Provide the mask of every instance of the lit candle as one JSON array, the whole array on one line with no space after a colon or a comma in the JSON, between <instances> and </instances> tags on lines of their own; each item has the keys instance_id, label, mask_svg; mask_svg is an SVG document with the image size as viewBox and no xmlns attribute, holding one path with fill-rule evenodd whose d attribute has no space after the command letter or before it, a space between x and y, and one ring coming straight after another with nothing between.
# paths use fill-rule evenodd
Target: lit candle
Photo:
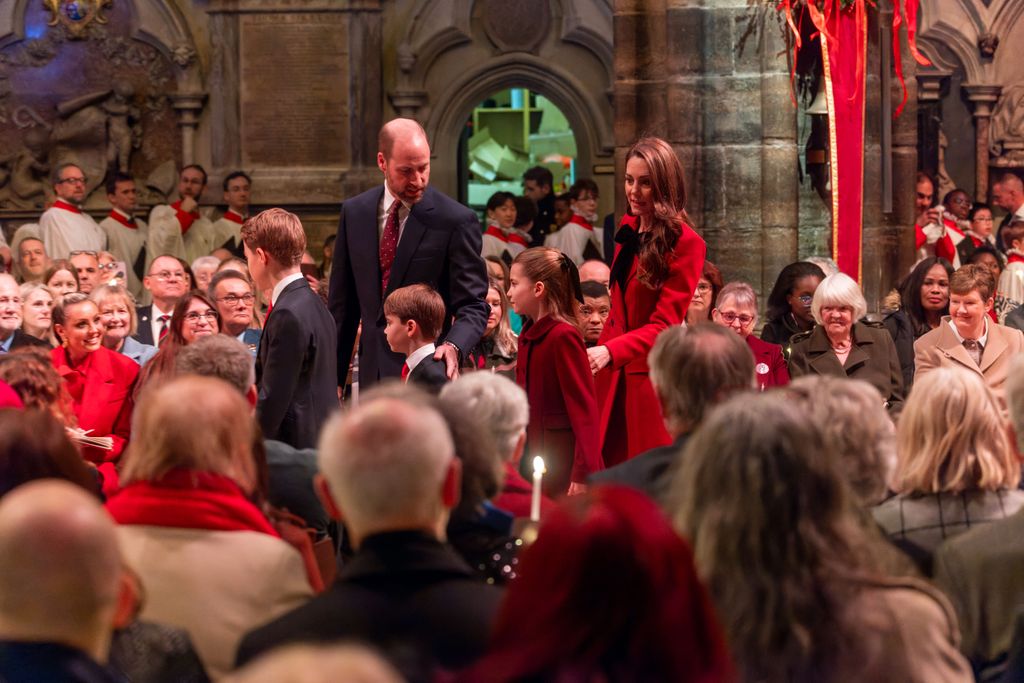
<instances>
[{"instance_id":1,"label":"lit candle","mask_svg":"<svg viewBox=\"0 0 1024 683\"><path fill-rule=\"evenodd\" d=\"M533 485L530 518L532 522L539 522L541 506L541 491L542 477L546 470L542 457L536 456L533 460Z\"/></svg>"}]
</instances>

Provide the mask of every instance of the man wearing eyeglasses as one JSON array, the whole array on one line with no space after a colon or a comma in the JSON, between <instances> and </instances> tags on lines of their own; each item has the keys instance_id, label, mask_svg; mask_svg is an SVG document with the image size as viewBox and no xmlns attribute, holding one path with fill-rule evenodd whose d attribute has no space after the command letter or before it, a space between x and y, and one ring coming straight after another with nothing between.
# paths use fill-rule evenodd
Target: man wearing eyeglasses
<instances>
[{"instance_id":1,"label":"man wearing eyeglasses","mask_svg":"<svg viewBox=\"0 0 1024 683\"><path fill-rule=\"evenodd\" d=\"M190 164L182 169L179 175L178 191L179 199L170 205L161 205L154 207L149 216L149 237L147 248L152 254L170 254L191 263L201 256L209 255L213 250L213 226L210 220L199 212L199 202L207 183L207 172L199 164Z\"/></svg>"},{"instance_id":2,"label":"man wearing eyeglasses","mask_svg":"<svg viewBox=\"0 0 1024 683\"><path fill-rule=\"evenodd\" d=\"M246 345L252 355L256 355L260 338L260 330L252 328L254 299L252 285L245 275L235 270L225 270L214 274L209 287L210 298L214 300L221 318L221 333L234 337Z\"/></svg>"},{"instance_id":3,"label":"man wearing eyeglasses","mask_svg":"<svg viewBox=\"0 0 1024 683\"><path fill-rule=\"evenodd\" d=\"M22 303L18 284L12 276L7 274L0 274L0 354L4 354L21 347L29 346L50 347L46 342L25 333L21 330L22 318Z\"/></svg>"},{"instance_id":4,"label":"man wearing eyeglasses","mask_svg":"<svg viewBox=\"0 0 1024 683\"><path fill-rule=\"evenodd\" d=\"M185 295L188 288L188 276L181 264L173 255L162 255L153 260L146 276L143 280L143 285L152 297L152 305L137 307L138 330L134 338L141 343L156 346L167 333L174 306L178 299Z\"/></svg>"},{"instance_id":5,"label":"man wearing eyeglasses","mask_svg":"<svg viewBox=\"0 0 1024 683\"><path fill-rule=\"evenodd\" d=\"M73 251L87 251L98 252L106 249L107 241L106 235L92 217L82 211L81 206L86 197L86 177L79 167L70 163L65 163L58 166L53 177L53 187L57 198L52 207L44 212L39 221L40 231L47 253L52 259L67 258Z\"/></svg>"}]
</instances>

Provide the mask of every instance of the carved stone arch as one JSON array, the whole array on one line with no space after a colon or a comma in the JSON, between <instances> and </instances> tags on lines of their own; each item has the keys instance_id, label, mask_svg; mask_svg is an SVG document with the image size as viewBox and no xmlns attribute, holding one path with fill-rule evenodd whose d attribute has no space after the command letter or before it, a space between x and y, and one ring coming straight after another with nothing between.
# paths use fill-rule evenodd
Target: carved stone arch
<instances>
[{"instance_id":1,"label":"carved stone arch","mask_svg":"<svg viewBox=\"0 0 1024 683\"><path fill-rule=\"evenodd\" d=\"M576 137L579 168L587 174L599 157L609 164L614 151L614 136L610 116L603 109L599 100L604 93L591 93L568 72L539 58L528 55L517 54L497 58L475 66L464 73L434 99L435 103L424 123L435 155L445 156L454 154L463 128L474 107L494 92L511 87L524 87L543 95L552 101L566 117ZM457 194L457 173L454 165L444 165L437 168L431 181L448 194Z\"/></svg>"},{"instance_id":2,"label":"carved stone arch","mask_svg":"<svg viewBox=\"0 0 1024 683\"><path fill-rule=\"evenodd\" d=\"M473 41L471 24L473 7L476 0L419 0L408 23L408 28L402 39L401 44L407 46L415 57L414 65L409 74L414 81L421 81L432 67L437 58L449 50Z\"/></svg>"},{"instance_id":3,"label":"carved stone arch","mask_svg":"<svg viewBox=\"0 0 1024 683\"><path fill-rule=\"evenodd\" d=\"M952 71L958 66L962 66L965 74L964 78L965 82L982 82L986 81L985 66L979 61L977 46L973 41L955 28L943 22L939 22L920 34L918 40L921 51L932 63L941 68ZM946 48L955 55L957 62L951 63L947 56L939 49L940 46Z\"/></svg>"}]
</instances>

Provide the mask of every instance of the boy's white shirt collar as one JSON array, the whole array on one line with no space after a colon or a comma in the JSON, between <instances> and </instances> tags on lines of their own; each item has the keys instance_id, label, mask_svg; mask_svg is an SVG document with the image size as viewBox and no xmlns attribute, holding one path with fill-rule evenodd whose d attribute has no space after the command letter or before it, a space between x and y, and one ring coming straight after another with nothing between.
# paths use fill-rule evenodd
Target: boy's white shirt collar
<instances>
[{"instance_id":1,"label":"boy's white shirt collar","mask_svg":"<svg viewBox=\"0 0 1024 683\"><path fill-rule=\"evenodd\" d=\"M428 343L409 354L406 360L406 364L408 367L410 372L423 360L435 353L436 347L434 343Z\"/></svg>"}]
</instances>

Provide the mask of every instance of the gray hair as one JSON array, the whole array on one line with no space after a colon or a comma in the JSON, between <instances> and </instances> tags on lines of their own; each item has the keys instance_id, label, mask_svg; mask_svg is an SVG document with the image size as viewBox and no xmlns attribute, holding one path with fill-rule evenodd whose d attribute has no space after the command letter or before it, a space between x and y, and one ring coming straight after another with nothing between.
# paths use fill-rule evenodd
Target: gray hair
<instances>
[{"instance_id":1,"label":"gray hair","mask_svg":"<svg viewBox=\"0 0 1024 683\"><path fill-rule=\"evenodd\" d=\"M727 298L732 297L737 305L753 307L756 312L757 304L757 297L752 287L748 283L736 281L726 284L719 292L716 301L716 306L720 307Z\"/></svg>"},{"instance_id":2,"label":"gray hair","mask_svg":"<svg viewBox=\"0 0 1024 683\"><path fill-rule=\"evenodd\" d=\"M860 286L849 276L841 272L825 277L818 286L814 294L811 307L811 311L814 319L820 326L824 323L820 312L823 307L849 307L853 310L852 318L855 323L867 314L867 304Z\"/></svg>"},{"instance_id":3,"label":"gray hair","mask_svg":"<svg viewBox=\"0 0 1024 683\"><path fill-rule=\"evenodd\" d=\"M51 182L55 187L62 178L61 177L64 170L72 167L82 171L81 165L73 162L63 162L54 169L51 175Z\"/></svg>"},{"instance_id":4,"label":"gray hair","mask_svg":"<svg viewBox=\"0 0 1024 683\"><path fill-rule=\"evenodd\" d=\"M130 320L129 325L129 334L133 335L137 332L138 318L137 320L136 300L129 290L122 285L109 283L95 287L89 296L101 310L108 299L119 297L126 302Z\"/></svg>"},{"instance_id":5,"label":"gray hair","mask_svg":"<svg viewBox=\"0 0 1024 683\"><path fill-rule=\"evenodd\" d=\"M887 492L887 483L896 463L896 432L892 421L883 405L883 398L874 386L862 380L815 375L808 375L794 380L787 388L787 392L794 398L810 423L818 425L827 451L837 457L840 470L863 506L870 506L881 502Z\"/></svg>"},{"instance_id":6,"label":"gray hair","mask_svg":"<svg viewBox=\"0 0 1024 683\"><path fill-rule=\"evenodd\" d=\"M735 392L752 388L755 380L753 355L746 342L731 330L718 325L703 324L691 327L671 326L660 333L649 355L650 378L661 404L663 417L670 431L677 433L693 429L701 422L707 410Z\"/></svg>"},{"instance_id":7,"label":"gray hair","mask_svg":"<svg viewBox=\"0 0 1024 683\"><path fill-rule=\"evenodd\" d=\"M191 267L194 271L203 266L208 266L215 269L221 264L221 260L213 256L207 255L198 257L192 262Z\"/></svg>"},{"instance_id":8,"label":"gray hair","mask_svg":"<svg viewBox=\"0 0 1024 683\"><path fill-rule=\"evenodd\" d=\"M255 383L255 371L253 358L246 346L235 338L222 334L214 334L200 337L190 344L179 349L175 359L175 374L179 376L189 374L222 379L245 395Z\"/></svg>"},{"instance_id":9,"label":"gray hair","mask_svg":"<svg viewBox=\"0 0 1024 683\"><path fill-rule=\"evenodd\" d=\"M322 430L318 451L319 468L344 516L357 536L372 528L394 522L405 524L416 522L433 526L443 515L441 488L455 455L451 434L445 420L437 410L428 406L395 398L379 398L332 417Z\"/></svg>"},{"instance_id":10,"label":"gray hair","mask_svg":"<svg viewBox=\"0 0 1024 683\"><path fill-rule=\"evenodd\" d=\"M446 385L440 393L441 404L452 404L472 416L475 421L484 426L493 440L497 452L505 461L512 457L517 444L529 421L529 405L526 392L510 379L490 372L473 372L462 376L456 381Z\"/></svg>"}]
</instances>

